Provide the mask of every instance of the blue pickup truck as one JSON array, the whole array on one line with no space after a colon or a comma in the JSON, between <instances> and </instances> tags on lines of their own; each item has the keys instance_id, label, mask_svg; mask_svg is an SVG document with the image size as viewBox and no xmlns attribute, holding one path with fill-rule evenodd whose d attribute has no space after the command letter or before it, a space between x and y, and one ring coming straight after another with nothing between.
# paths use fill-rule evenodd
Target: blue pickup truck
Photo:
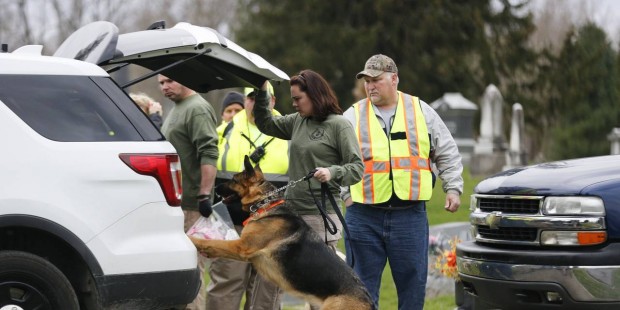
<instances>
[{"instance_id":1,"label":"blue pickup truck","mask_svg":"<svg viewBox=\"0 0 620 310\"><path fill-rule=\"evenodd\" d=\"M611 155L545 163L506 171L485 179L476 186L470 204L473 240L460 243L457 247L457 261L460 278L465 291L473 301L473 309L620 309L620 155Z\"/></svg>"}]
</instances>

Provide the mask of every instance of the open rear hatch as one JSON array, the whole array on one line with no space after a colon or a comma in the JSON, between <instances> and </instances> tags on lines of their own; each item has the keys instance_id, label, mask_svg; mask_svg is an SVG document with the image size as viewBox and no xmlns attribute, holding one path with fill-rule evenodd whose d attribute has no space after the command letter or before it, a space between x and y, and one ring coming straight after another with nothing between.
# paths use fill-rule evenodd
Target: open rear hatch
<instances>
[{"instance_id":1,"label":"open rear hatch","mask_svg":"<svg viewBox=\"0 0 620 310\"><path fill-rule=\"evenodd\" d=\"M280 82L289 79L288 75L268 62L259 55L249 52L211 28L195 26L188 23L179 23L170 29L153 29L123 34L119 35L117 27L111 23L99 21L87 25L79 29L66 39L53 56L77 59L108 67L109 72L128 64L135 64L154 71L121 87L127 87L156 74L160 73L198 92L204 93L212 90L236 87L260 87L265 80Z\"/></svg>"}]
</instances>

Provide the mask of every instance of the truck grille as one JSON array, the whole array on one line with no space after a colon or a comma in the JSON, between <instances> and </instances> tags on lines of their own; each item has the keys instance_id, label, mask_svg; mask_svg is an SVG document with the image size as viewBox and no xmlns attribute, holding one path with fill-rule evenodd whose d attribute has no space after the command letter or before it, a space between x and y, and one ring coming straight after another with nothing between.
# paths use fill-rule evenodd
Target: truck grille
<instances>
[{"instance_id":1,"label":"truck grille","mask_svg":"<svg viewBox=\"0 0 620 310\"><path fill-rule=\"evenodd\" d=\"M536 214L539 212L540 200L534 199L515 199L493 198L479 198L478 205L481 211L485 212L489 212L498 211L504 213L529 214Z\"/></svg>"},{"instance_id":2,"label":"truck grille","mask_svg":"<svg viewBox=\"0 0 620 310\"><path fill-rule=\"evenodd\" d=\"M481 242L487 242L499 244L507 244L538 245L539 226L530 221L524 219L541 219L541 209L543 196L482 195L475 195L476 199L475 204L476 210L473 214L473 219L472 223L475 227L477 231L476 239Z\"/></svg>"},{"instance_id":3,"label":"truck grille","mask_svg":"<svg viewBox=\"0 0 620 310\"><path fill-rule=\"evenodd\" d=\"M541 246L541 242L549 242L548 237L541 241L541 233L545 231L588 231L605 230L605 217L600 215L578 214L573 215L551 214L545 213L543 209L544 196L506 195L496 195L474 194L472 198L472 212L470 216L470 221L476 232L475 238L477 242L493 244L506 244L528 246Z\"/></svg>"},{"instance_id":4,"label":"truck grille","mask_svg":"<svg viewBox=\"0 0 620 310\"><path fill-rule=\"evenodd\" d=\"M500 240L509 241L529 241L534 242L537 238L537 228L532 228L506 227L499 229L492 229L488 226L482 225L477 226L479 236L486 239Z\"/></svg>"}]
</instances>

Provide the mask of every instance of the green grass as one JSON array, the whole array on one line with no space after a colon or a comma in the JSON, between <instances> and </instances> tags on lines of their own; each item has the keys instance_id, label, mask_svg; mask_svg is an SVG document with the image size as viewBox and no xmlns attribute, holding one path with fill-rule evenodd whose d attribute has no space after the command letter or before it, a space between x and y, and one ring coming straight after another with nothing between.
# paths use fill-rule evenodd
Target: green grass
<instances>
[{"instance_id":1,"label":"green grass","mask_svg":"<svg viewBox=\"0 0 620 310\"><path fill-rule=\"evenodd\" d=\"M435 298L425 300L425 302L424 309L431 310L440 310L453 309L456 307L453 295L443 295Z\"/></svg>"},{"instance_id":2,"label":"green grass","mask_svg":"<svg viewBox=\"0 0 620 310\"><path fill-rule=\"evenodd\" d=\"M467 167L463 173L464 185L463 193L461 196L461 204L457 212L453 213L448 212L444 210L445 200L445 194L442 189L441 182L438 180L433 192L432 198L427 205L427 212L429 221L429 225L434 225L451 222L465 221L469 221L469 217L470 211L469 212L470 197L476 184L482 180L482 178L475 178L471 176Z\"/></svg>"}]
</instances>

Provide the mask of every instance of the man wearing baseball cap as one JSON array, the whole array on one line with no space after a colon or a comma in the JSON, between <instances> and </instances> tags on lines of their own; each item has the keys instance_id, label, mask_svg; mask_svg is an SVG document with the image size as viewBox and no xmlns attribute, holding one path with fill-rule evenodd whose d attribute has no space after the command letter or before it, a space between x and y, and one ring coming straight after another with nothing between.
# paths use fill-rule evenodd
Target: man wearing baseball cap
<instances>
[{"instance_id":1,"label":"man wearing baseball cap","mask_svg":"<svg viewBox=\"0 0 620 310\"><path fill-rule=\"evenodd\" d=\"M431 197L435 177L431 170L431 163L435 164L446 196L445 209L450 212L456 212L460 204L460 195L463 190L462 168L461 158L456 144L448 129L433 108L417 97L398 91L398 69L394 61L386 55L379 54L368 58L363 70L356 75L356 79L363 79L367 97L353 104L343 115L355 126L365 167L362 181L343 191L343 199L347 205L346 222L351 234L346 245L348 261L355 260L354 269L369 291L377 309L382 272L388 259L398 294L398 309L423 309L428 265L428 223L425 204Z\"/></svg>"}]
</instances>

